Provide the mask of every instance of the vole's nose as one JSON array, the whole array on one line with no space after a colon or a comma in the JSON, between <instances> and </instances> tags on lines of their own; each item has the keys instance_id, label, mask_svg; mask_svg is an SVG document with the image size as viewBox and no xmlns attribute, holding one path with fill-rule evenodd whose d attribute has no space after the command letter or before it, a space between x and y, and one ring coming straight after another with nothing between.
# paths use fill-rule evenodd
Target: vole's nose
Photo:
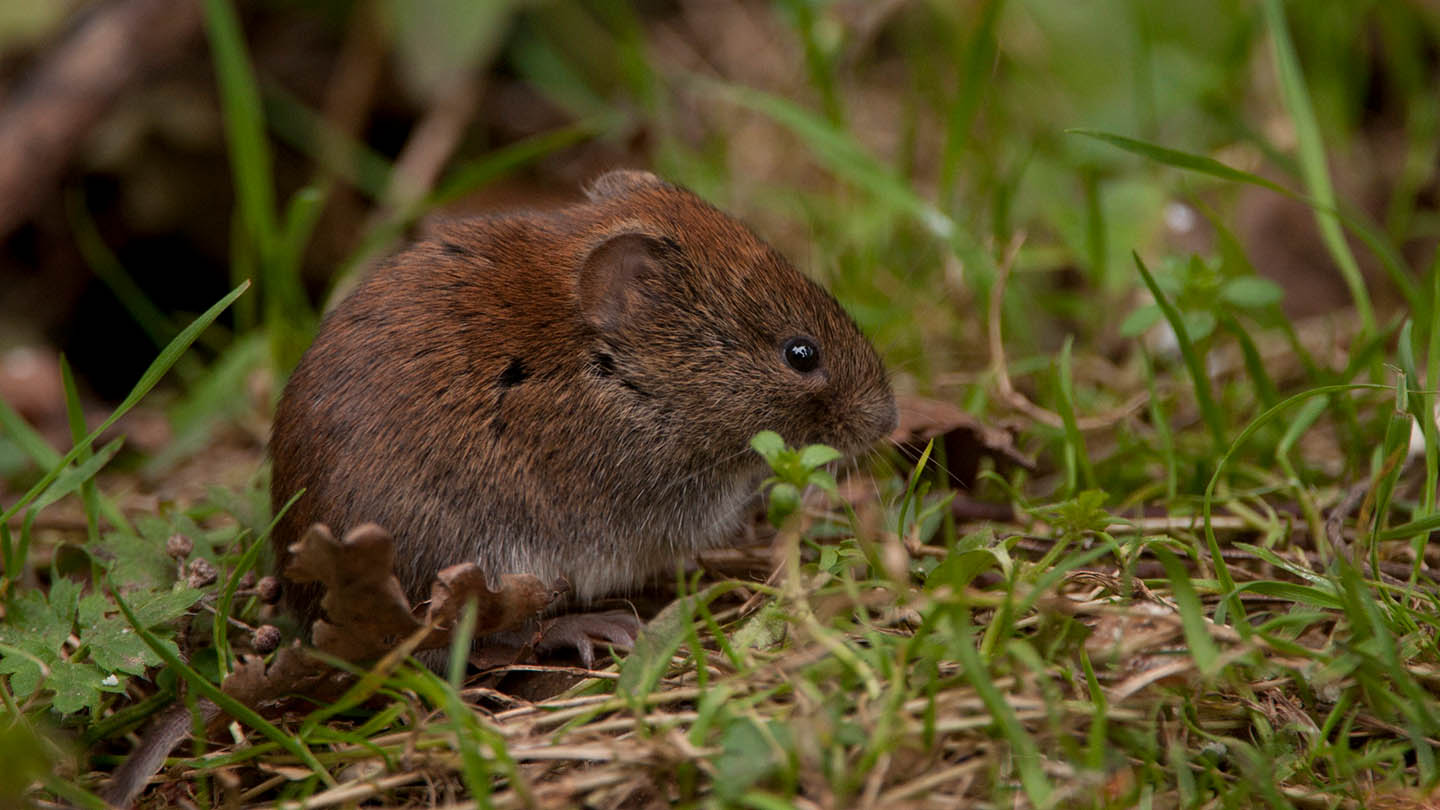
<instances>
[{"instance_id":1,"label":"vole's nose","mask_svg":"<svg viewBox=\"0 0 1440 810\"><path fill-rule=\"evenodd\" d=\"M868 399L860 406L860 417L857 421L857 432L863 444L867 446L892 434L898 427L898 409L892 393L888 389Z\"/></svg>"},{"instance_id":2,"label":"vole's nose","mask_svg":"<svg viewBox=\"0 0 1440 810\"><path fill-rule=\"evenodd\" d=\"M887 392L885 406L883 410L884 417L881 421L881 425L880 436L887 436L894 432L899 426L898 413L897 405L893 395Z\"/></svg>"}]
</instances>

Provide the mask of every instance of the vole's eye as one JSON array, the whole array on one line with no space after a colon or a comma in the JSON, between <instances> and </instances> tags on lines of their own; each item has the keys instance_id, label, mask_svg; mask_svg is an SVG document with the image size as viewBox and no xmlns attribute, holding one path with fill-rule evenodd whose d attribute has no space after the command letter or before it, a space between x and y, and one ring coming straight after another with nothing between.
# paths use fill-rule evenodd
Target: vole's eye
<instances>
[{"instance_id":1,"label":"vole's eye","mask_svg":"<svg viewBox=\"0 0 1440 810\"><path fill-rule=\"evenodd\" d=\"M786 363L793 369L801 373L808 373L813 371L818 367L820 360L819 348L811 339L803 337L790 338L784 345L782 351Z\"/></svg>"}]
</instances>

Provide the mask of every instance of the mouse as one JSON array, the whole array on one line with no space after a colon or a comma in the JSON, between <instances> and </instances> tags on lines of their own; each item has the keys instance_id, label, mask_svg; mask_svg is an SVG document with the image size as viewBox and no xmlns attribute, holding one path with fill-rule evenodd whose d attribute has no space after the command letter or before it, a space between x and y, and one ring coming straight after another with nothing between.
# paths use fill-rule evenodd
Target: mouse
<instances>
[{"instance_id":1,"label":"mouse","mask_svg":"<svg viewBox=\"0 0 1440 810\"><path fill-rule=\"evenodd\" d=\"M397 576L412 601L423 600L441 567L474 561L491 577L520 572L569 588L562 611L543 633L548 644L575 646L588 666L593 659L592 639L625 645L640 629L632 616L584 613L584 607L673 574L679 562L737 537L769 469L748 444L757 431L773 430L794 446L822 443L854 456L893 430L898 416L889 378L876 350L835 298L744 225L688 190L644 170L615 170L594 179L579 202L558 209L471 217L433 224L428 234L375 269L327 314L279 398L270 443L272 501L276 509L304 490L271 534L280 572L308 526L323 522L338 536L361 523L377 523L394 536ZM282 579L284 604L305 626L317 616L320 592Z\"/></svg>"}]
</instances>

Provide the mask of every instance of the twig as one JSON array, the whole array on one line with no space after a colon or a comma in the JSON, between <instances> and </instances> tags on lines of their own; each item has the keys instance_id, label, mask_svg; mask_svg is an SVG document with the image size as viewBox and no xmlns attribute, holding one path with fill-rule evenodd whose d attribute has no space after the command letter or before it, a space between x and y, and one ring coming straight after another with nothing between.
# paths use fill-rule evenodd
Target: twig
<instances>
[{"instance_id":1,"label":"twig","mask_svg":"<svg viewBox=\"0 0 1440 810\"><path fill-rule=\"evenodd\" d=\"M1025 231L1019 231L1007 247L1005 256L997 269L997 275L990 294L987 329L992 373L995 377L1000 397L1009 405L1034 420L1055 428L1063 428L1063 419L1054 412L1040 407L1014 388L1008 373L1004 347L1002 322L1004 292L1014 261L1025 238ZM1076 422L1078 429L1086 432L1106 429L1127 418L1142 408L1149 400L1149 392L1141 392L1119 407L1097 416L1078 418Z\"/></svg>"},{"instance_id":2,"label":"twig","mask_svg":"<svg viewBox=\"0 0 1440 810\"><path fill-rule=\"evenodd\" d=\"M1364 481L1349 488L1340 502L1330 511L1325 520L1325 534L1333 553L1350 558L1350 550L1343 533L1344 522L1362 502L1370 490L1369 481Z\"/></svg>"}]
</instances>

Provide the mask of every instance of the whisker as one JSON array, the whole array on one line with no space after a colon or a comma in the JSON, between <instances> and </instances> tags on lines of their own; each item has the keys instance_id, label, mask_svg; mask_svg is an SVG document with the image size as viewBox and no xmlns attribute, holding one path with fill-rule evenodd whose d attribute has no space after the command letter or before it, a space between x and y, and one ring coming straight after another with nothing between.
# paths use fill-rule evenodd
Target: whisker
<instances>
[{"instance_id":1,"label":"whisker","mask_svg":"<svg viewBox=\"0 0 1440 810\"><path fill-rule=\"evenodd\" d=\"M957 491L970 491L970 487L966 486L958 476L946 466L942 467L933 453L926 460L926 471L932 466L943 471L947 479L947 483ZM902 458L906 457L907 445L887 436L887 441L895 447L900 453ZM913 461L910 467L913 473ZM938 440L943 437L934 437Z\"/></svg>"}]
</instances>

